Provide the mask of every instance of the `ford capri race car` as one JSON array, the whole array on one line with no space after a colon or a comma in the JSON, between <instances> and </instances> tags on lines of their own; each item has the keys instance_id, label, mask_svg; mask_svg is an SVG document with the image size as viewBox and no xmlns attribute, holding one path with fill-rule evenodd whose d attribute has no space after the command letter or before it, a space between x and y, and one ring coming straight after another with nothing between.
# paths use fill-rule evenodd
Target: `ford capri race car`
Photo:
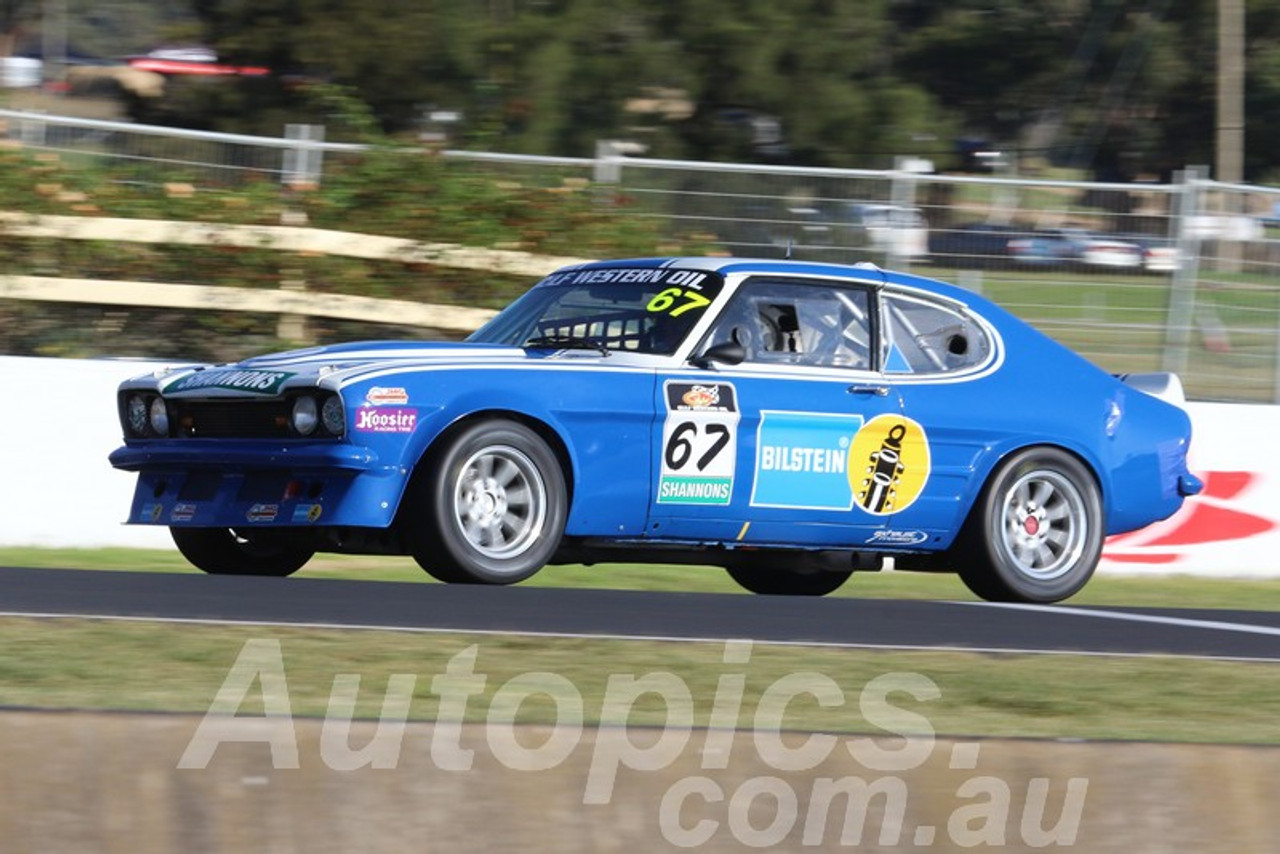
<instances>
[{"instance_id":1,"label":"ford capri race car","mask_svg":"<svg viewBox=\"0 0 1280 854\"><path fill-rule=\"evenodd\" d=\"M319 552L407 554L442 581L505 584L528 578L546 564L622 561L721 566L742 586L757 593L822 595L891 556L896 568L956 572L975 593L990 600L1058 601L1081 589L1095 569L1105 538L1167 518L1201 486L1185 465L1191 429L1186 412L1151 389L1178 386L1171 374L1122 379L1104 372L977 294L926 278L857 266L723 258L661 258L600 262L567 267L548 276L461 343L369 342L304 349L227 365L174 368L130 379L119 387L118 407L126 441L109 456L112 466L139 474L128 522L168 526L181 554L209 574L289 575Z\"/></svg>"}]
</instances>

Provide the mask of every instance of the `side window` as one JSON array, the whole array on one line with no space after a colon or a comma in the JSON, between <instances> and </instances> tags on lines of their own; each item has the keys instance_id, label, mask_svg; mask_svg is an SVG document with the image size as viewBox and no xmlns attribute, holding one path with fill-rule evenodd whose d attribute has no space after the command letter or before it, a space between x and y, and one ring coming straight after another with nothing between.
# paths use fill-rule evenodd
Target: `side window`
<instances>
[{"instance_id":1,"label":"side window","mask_svg":"<svg viewBox=\"0 0 1280 854\"><path fill-rule=\"evenodd\" d=\"M982 327L958 308L900 295L886 294L883 299L885 333L882 351L883 370L887 373L906 373L927 374L956 372L980 365L989 358L992 344Z\"/></svg>"},{"instance_id":2,"label":"side window","mask_svg":"<svg viewBox=\"0 0 1280 854\"><path fill-rule=\"evenodd\" d=\"M746 283L735 295L710 333L709 345L736 339L746 349L748 362L868 369L871 364L869 294L865 289L772 280L757 280Z\"/></svg>"}]
</instances>

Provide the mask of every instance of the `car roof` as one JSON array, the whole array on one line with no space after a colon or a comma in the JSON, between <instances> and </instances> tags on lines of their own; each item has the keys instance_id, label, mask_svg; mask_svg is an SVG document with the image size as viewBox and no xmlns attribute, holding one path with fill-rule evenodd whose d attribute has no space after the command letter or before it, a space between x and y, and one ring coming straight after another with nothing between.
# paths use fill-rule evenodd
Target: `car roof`
<instances>
[{"instance_id":1,"label":"car roof","mask_svg":"<svg viewBox=\"0 0 1280 854\"><path fill-rule=\"evenodd\" d=\"M652 268L667 267L711 271L724 276L743 274L809 276L841 279L877 287L894 285L925 290L967 304L982 301L980 295L957 285L909 273L886 270L870 262L843 264L807 261L799 259L771 259L730 256L667 256L601 260L588 262L561 268L561 272L624 268Z\"/></svg>"}]
</instances>

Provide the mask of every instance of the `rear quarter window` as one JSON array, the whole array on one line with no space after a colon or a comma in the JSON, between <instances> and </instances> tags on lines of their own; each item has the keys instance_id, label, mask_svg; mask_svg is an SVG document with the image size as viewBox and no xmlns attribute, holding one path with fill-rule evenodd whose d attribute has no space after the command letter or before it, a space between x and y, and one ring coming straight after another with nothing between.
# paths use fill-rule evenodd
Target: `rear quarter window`
<instances>
[{"instance_id":1,"label":"rear quarter window","mask_svg":"<svg viewBox=\"0 0 1280 854\"><path fill-rule=\"evenodd\" d=\"M960 306L902 294L884 294L882 300L884 336L882 362L884 373L926 375L964 372L981 367L992 358L992 341L985 327Z\"/></svg>"}]
</instances>

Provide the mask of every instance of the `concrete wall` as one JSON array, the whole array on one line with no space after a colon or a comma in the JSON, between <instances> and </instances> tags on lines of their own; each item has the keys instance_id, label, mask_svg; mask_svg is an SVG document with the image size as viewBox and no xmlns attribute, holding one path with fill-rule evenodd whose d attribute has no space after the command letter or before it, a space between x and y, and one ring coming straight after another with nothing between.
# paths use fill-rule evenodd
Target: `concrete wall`
<instances>
[{"instance_id":1,"label":"concrete wall","mask_svg":"<svg viewBox=\"0 0 1280 854\"><path fill-rule=\"evenodd\" d=\"M1263 747L993 740L931 742L926 759L907 771L874 771L840 751L812 770L780 771L748 733L723 734L728 767L710 769L702 731L693 732L690 746L653 771L620 767L608 798L591 781L592 767L618 740L653 741L644 731L585 730L566 759L544 770L511 770L487 747L495 737L480 724L462 728L457 742L475 750L470 770L446 770L432 758L435 724L408 724L394 768L335 771L324 758L322 721L283 721L297 750L298 767L275 769L261 722L240 720L226 735L250 741L220 744L204 768L178 768L202 720L199 716L110 713L10 711L0 714L0 848L7 852L95 852L131 854L266 852L541 852L603 854L610 852L785 850L937 851L1052 849L1124 854L1171 852L1274 852L1280 829L1272 788L1280 775L1280 748ZM543 727L502 728L535 752L553 736ZM824 780L869 786L875 796L827 799ZM357 749L373 738L374 723L354 723L349 743ZM886 757L911 746L895 741L874 744ZM830 802L826 819L811 808ZM790 734L793 749L805 734Z\"/></svg>"},{"instance_id":2,"label":"concrete wall","mask_svg":"<svg viewBox=\"0 0 1280 854\"><path fill-rule=\"evenodd\" d=\"M171 541L163 528L122 526L131 497L133 477L109 468L106 455L121 442L113 392L122 379L157 368L162 363L0 357L0 384L10 402L0 423L0 447L9 457L0 474L0 546L98 547L117 546L171 548ZM1099 570L1104 573L1152 573L1177 572L1269 576L1280 575L1280 452L1280 406L1189 403L1194 425L1192 468L1209 483L1205 494L1188 502L1182 511L1166 522L1110 542Z\"/></svg>"}]
</instances>

